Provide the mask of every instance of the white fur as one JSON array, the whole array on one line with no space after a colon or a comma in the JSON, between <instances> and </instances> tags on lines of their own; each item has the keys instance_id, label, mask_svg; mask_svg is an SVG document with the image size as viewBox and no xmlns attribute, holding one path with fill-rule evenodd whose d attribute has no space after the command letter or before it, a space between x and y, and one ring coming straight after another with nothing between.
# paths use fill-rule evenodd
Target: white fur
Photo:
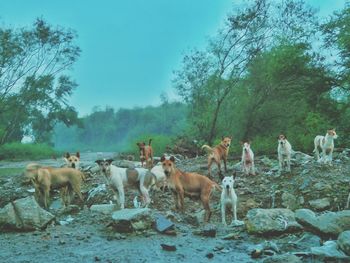
<instances>
[{"instance_id":1,"label":"white fur","mask_svg":"<svg viewBox=\"0 0 350 263\"><path fill-rule=\"evenodd\" d=\"M336 134L334 130L334 135L331 135L327 132L325 136L323 136L319 135L315 137L314 142L314 151L316 154L317 161L327 163L331 163L332 161L332 156L334 148L334 139L337 139L338 136ZM322 151L322 155L320 159L318 147L319 148L320 147ZM327 151L329 151L328 155L327 156Z\"/></svg>"},{"instance_id":2,"label":"white fur","mask_svg":"<svg viewBox=\"0 0 350 263\"><path fill-rule=\"evenodd\" d=\"M245 142L243 145L241 162L242 164L242 169L245 174L248 175L250 174L255 175L254 154L249 144L249 143Z\"/></svg>"},{"instance_id":3,"label":"white fur","mask_svg":"<svg viewBox=\"0 0 350 263\"><path fill-rule=\"evenodd\" d=\"M167 184L166 176L165 175L164 170L161 163L159 163L151 169L151 173L153 173L155 175L157 183L156 181L156 184L157 188L164 188Z\"/></svg>"},{"instance_id":4,"label":"white fur","mask_svg":"<svg viewBox=\"0 0 350 263\"><path fill-rule=\"evenodd\" d=\"M288 140L285 138L279 138L278 141L278 148L277 148L279 164L279 170L282 171L285 166L287 172L290 172L291 170L290 166L291 162L291 159L292 147Z\"/></svg>"},{"instance_id":5,"label":"white fur","mask_svg":"<svg viewBox=\"0 0 350 263\"><path fill-rule=\"evenodd\" d=\"M234 181L233 176L230 177L224 177L223 181L222 182L222 186L221 201L220 199L221 205L221 209L222 223L227 226L226 221L226 207L230 205L233 213L232 224L239 222L237 219L237 196L234 189Z\"/></svg>"}]
</instances>

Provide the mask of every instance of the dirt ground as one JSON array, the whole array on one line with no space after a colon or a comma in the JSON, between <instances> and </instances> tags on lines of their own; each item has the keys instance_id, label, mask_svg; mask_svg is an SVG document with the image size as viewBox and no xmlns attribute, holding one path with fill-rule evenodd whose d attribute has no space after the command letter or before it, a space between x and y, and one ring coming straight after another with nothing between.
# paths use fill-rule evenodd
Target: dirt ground
<instances>
[{"instance_id":1,"label":"dirt ground","mask_svg":"<svg viewBox=\"0 0 350 263\"><path fill-rule=\"evenodd\" d=\"M57 221L44 230L19 233L9 232L0 234L0 262L153 262L217 262L225 260L231 262L257 262L261 260L251 259L250 252L265 239L247 235L243 227L226 227L220 224L219 198L220 193L214 193L211 202L213 213L211 223L217 225L217 236L213 238L199 236L192 233L200 228L192 223L193 215L201 211L201 207L198 201L185 198L186 213L182 216L171 210L174 205L171 194L167 192L156 192L152 194L153 203L149 206L163 214L170 213L174 214L177 236L164 235L151 230L130 235L118 234L107 225L111 222L110 216L93 213L86 206L83 210L68 214L58 215L54 209L50 211L57 215ZM303 199L302 207L309 207L309 201L317 198L330 197L332 206L328 210L336 211L343 209L349 192L350 178L350 160L335 160L333 167L320 165L313 161L305 163L293 162L292 173L279 175L274 169L275 162L268 162L262 157L257 159L256 164L259 174L255 176L244 176L238 171L236 179L236 190L239 200L238 215L239 219L243 220L248 210L255 207L267 208L276 207L282 207L282 193L287 192ZM19 174L14 176L0 176L0 208L10 201L30 195L31 185L23 184L23 175ZM177 166L186 171L195 171L206 175L206 157L184 160ZM104 182L102 177L94 175L85 182L82 191L86 198L88 190ZM82 154L83 165L91 165L102 154ZM299 239L299 235L288 235L288 237L273 238L279 245L292 239ZM15 163L0 162L0 168L11 167L24 167L27 162ZM160 247L162 243L176 246L177 250L173 252L165 251ZM132 197L137 193L128 190L126 207L132 207ZM229 168L230 174L237 168L237 160L231 160ZM235 240L222 240L225 235L235 233ZM39 163L58 166L57 161L46 160ZM109 193L101 202L108 203L111 197ZM54 199L58 202L58 194L54 194Z\"/></svg>"}]
</instances>

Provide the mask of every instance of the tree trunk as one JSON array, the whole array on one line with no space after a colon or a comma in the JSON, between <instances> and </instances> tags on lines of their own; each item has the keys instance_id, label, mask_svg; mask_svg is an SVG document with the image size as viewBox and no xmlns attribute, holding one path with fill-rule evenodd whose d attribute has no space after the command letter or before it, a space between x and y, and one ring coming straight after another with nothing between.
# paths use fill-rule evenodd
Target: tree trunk
<instances>
[{"instance_id":1,"label":"tree trunk","mask_svg":"<svg viewBox=\"0 0 350 263\"><path fill-rule=\"evenodd\" d=\"M214 118L211 124L210 134L209 135L208 142L211 146L212 144L215 136L215 132L218 116L221 106L223 100L222 99L218 101L214 112Z\"/></svg>"}]
</instances>

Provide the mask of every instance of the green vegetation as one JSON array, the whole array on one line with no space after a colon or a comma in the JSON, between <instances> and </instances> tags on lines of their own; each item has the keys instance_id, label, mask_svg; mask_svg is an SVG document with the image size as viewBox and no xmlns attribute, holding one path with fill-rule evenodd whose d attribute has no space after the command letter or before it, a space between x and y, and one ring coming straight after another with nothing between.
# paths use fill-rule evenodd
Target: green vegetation
<instances>
[{"instance_id":1,"label":"green vegetation","mask_svg":"<svg viewBox=\"0 0 350 263\"><path fill-rule=\"evenodd\" d=\"M8 177L15 175L21 174L23 172L23 168L0 168L0 177L5 176L10 176Z\"/></svg>"},{"instance_id":2,"label":"green vegetation","mask_svg":"<svg viewBox=\"0 0 350 263\"><path fill-rule=\"evenodd\" d=\"M5 144L0 146L0 160L36 160L48 158L52 158L53 156L57 156L58 154L53 148L45 144L32 144L12 143L8 143L10 144Z\"/></svg>"}]
</instances>

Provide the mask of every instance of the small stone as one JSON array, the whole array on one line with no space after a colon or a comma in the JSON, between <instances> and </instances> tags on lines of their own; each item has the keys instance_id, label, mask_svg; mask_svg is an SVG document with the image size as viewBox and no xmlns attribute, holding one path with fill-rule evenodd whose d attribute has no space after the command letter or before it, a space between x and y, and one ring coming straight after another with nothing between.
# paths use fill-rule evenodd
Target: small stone
<instances>
[{"instance_id":1,"label":"small stone","mask_svg":"<svg viewBox=\"0 0 350 263\"><path fill-rule=\"evenodd\" d=\"M176 251L177 250L175 245L161 244L162 249L166 251Z\"/></svg>"},{"instance_id":2,"label":"small stone","mask_svg":"<svg viewBox=\"0 0 350 263\"><path fill-rule=\"evenodd\" d=\"M211 252L210 252L206 254L206 256L208 259L212 259L214 256L215 255Z\"/></svg>"}]
</instances>

